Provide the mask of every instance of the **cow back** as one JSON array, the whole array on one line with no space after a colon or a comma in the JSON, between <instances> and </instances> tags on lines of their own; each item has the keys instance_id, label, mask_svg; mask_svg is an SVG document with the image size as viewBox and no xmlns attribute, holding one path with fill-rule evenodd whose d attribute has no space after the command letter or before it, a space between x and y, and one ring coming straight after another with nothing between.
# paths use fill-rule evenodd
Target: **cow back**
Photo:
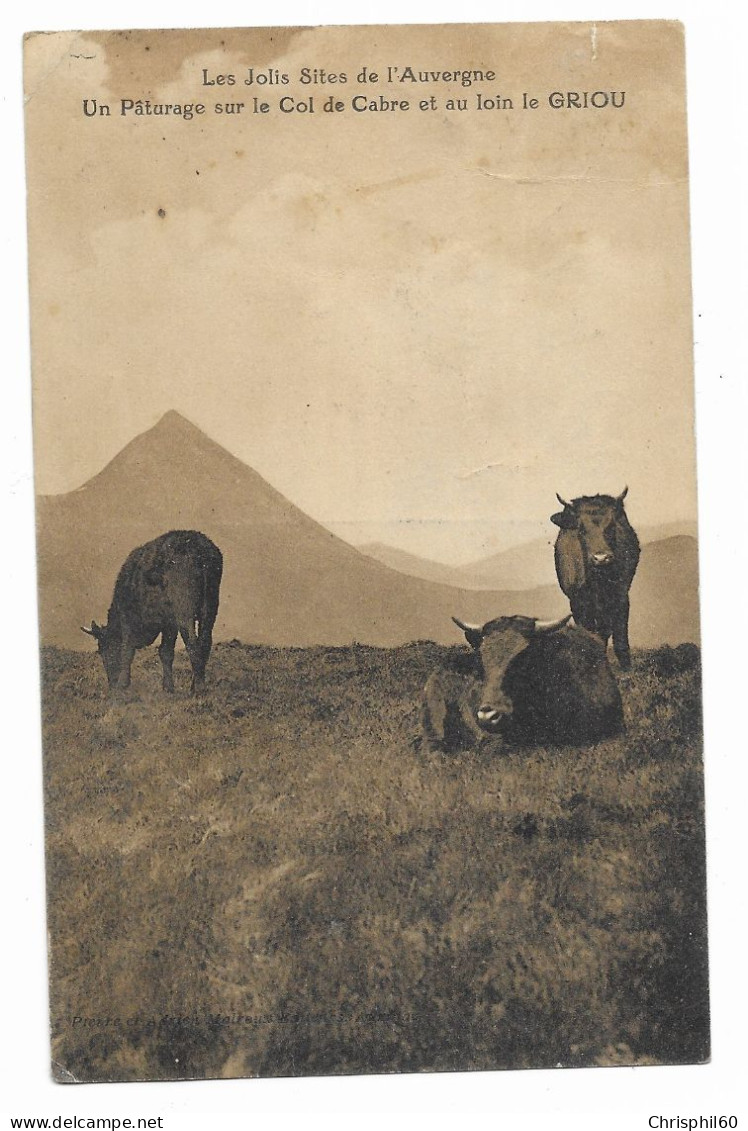
<instances>
[{"instance_id":1,"label":"cow back","mask_svg":"<svg viewBox=\"0 0 748 1131\"><path fill-rule=\"evenodd\" d=\"M511 663L504 680L504 687L512 701L514 710L511 725L517 738L557 742L594 740L620 731L623 719L622 704L619 690L606 656L605 646L599 638L577 624L534 641Z\"/></svg>"},{"instance_id":2,"label":"cow back","mask_svg":"<svg viewBox=\"0 0 748 1131\"><path fill-rule=\"evenodd\" d=\"M205 613L206 599L211 606L212 624L217 610L222 567L222 557L217 547L204 535L196 531L172 531L132 551L124 562L117 579L109 618L110 624L126 624L138 644L151 642L165 626L181 624L190 618L200 619Z\"/></svg>"},{"instance_id":3,"label":"cow back","mask_svg":"<svg viewBox=\"0 0 748 1131\"><path fill-rule=\"evenodd\" d=\"M617 574L619 582L628 590L632 583L638 565L640 554L640 544L637 536L622 508L616 522L616 546Z\"/></svg>"}]
</instances>

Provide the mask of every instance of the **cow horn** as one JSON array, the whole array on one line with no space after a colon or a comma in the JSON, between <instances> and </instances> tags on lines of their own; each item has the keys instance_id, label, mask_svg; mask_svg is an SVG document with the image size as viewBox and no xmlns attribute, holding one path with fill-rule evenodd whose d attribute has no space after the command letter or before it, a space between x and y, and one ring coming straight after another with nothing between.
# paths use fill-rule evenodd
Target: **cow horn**
<instances>
[{"instance_id":1,"label":"cow horn","mask_svg":"<svg viewBox=\"0 0 748 1131\"><path fill-rule=\"evenodd\" d=\"M568 507L572 504L570 504L565 500L557 493L556 492L556 497L563 507Z\"/></svg>"},{"instance_id":2,"label":"cow horn","mask_svg":"<svg viewBox=\"0 0 748 1131\"><path fill-rule=\"evenodd\" d=\"M626 486L621 494L616 498L616 502L619 504L623 502L628 492L628 486Z\"/></svg>"},{"instance_id":3,"label":"cow horn","mask_svg":"<svg viewBox=\"0 0 748 1131\"><path fill-rule=\"evenodd\" d=\"M482 634L483 626L481 625L468 624L455 617L452 617L453 622L462 630L465 632L470 632Z\"/></svg>"},{"instance_id":4,"label":"cow horn","mask_svg":"<svg viewBox=\"0 0 748 1131\"><path fill-rule=\"evenodd\" d=\"M570 613L557 620L551 621L535 621L534 630L534 634L542 634L551 633L558 630L567 624L571 620L572 614Z\"/></svg>"}]
</instances>

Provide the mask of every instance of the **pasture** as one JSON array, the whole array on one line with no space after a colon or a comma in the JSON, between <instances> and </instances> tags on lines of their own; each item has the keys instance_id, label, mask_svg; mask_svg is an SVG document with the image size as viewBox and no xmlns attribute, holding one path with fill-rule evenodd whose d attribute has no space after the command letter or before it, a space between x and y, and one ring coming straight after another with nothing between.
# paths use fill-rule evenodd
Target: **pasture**
<instances>
[{"instance_id":1,"label":"pasture","mask_svg":"<svg viewBox=\"0 0 748 1131\"><path fill-rule=\"evenodd\" d=\"M298 649L243 645L235 641L214 647L204 699L189 698L186 654L177 653L174 697L160 691L161 667L154 648L137 654L130 700L108 703L104 673L96 654L43 649L43 698L53 1061L57 1078L88 1081L694 1062L709 1056L699 671L695 649L634 651L631 671L618 673L627 727L623 736L586 746L499 750L491 740L480 749L448 755L429 752L419 741L419 697L427 675L450 650L426 641L389 649L360 646Z\"/></svg>"}]
</instances>

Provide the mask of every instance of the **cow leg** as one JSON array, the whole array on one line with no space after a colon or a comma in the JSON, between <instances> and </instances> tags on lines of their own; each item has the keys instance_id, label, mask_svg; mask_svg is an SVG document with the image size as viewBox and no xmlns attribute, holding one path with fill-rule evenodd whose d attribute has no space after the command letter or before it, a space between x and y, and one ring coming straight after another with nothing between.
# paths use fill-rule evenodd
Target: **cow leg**
<instances>
[{"instance_id":1,"label":"cow leg","mask_svg":"<svg viewBox=\"0 0 748 1131\"><path fill-rule=\"evenodd\" d=\"M628 632L629 611L630 607L628 593L618 601L613 622L613 647L621 670L628 670L631 665Z\"/></svg>"},{"instance_id":2,"label":"cow leg","mask_svg":"<svg viewBox=\"0 0 748 1131\"><path fill-rule=\"evenodd\" d=\"M180 626L179 632L185 644L193 673L191 688L192 694L200 694L204 688L205 661L201 644L197 636L194 619L190 619L185 626Z\"/></svg>"},{"instance_id":3,"label":"cow leg","mask_svg":"<svg viewBox=\"0 0 748 1131\"><path fill-rule=\"evenodd\" d=\"M200 622L198 625L198 640L201 651L203 676L212 650L212 623L207 623Z\"/></svg>"},{"instance_id":4,"label":"cow leg","mask_svg":"<svg viewBox=\"0 0 748 1131\"><path fill-rule=\"evenodd\" d=\"M134 646L127 640L123 640L121 647L120 660L120 667L115 686L115 691L123 691L129 688L131 680L131 666L136 650Z\"/></svg>"},{"instance_id":5,"label":"cow leg","mask_svg":"<svg viewBox=\"0 0 748 1131\"><path fill-rule=\"evenodd\" d=\"M580 625L601 638L606 647L611 634L610 626L606 622L605 616L600 614L600 603L594 593L587 593L575 595L570 601L573 616L576 624Z\"/></svg>"},{"instance_id":6,"label":"cow leg","mask_svg":"<svg viewBox=\"0 0 748 1131\"><path fill-rule=\"evenodd\" d=\"M589 619L590 623L586 627L600 637L607 648L612 632L610 604L611 598L607 592L604 580L597 578L590 587L589 599L590 603Z\"/></svg>"},{"instance_id":7,"label":"cow leg","mask_svg":"<svg viewBox=\"0 0 748 1131\"><path fill-rule=\"evenodd\" d=\"M594 631L594 609L592 603L586 594L580 593L570 598L570 604L575 623L592 631Z\"/></svg>"},{"instance_id":8,"label":"cow leg","mask_svg":"<svg viewBox=\"0 0 748 1131\"><path fill-rule=\"evenodd\" d=\"M162 686L164 691L170 693L174 693L173 670L173 665L175 645L178 633L176 628L169 627L162 630L162 637L158 652L162 664L163 672Z\"/></svg>"}]
</instances>

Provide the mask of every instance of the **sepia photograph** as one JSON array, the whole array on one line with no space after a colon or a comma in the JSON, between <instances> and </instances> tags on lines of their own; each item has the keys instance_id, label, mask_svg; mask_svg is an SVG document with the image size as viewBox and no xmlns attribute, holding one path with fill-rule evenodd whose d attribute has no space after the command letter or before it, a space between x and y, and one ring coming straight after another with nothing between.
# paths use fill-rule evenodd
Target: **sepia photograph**
<instances>
[{"instance_id":1,"label":"sepia photograph","mask_svg":"<svg viewBox=\"0 0 748 1131\"><path fill-rule=\"evenodd\" d=\"M471 1074L515 1084L531 1071L579 1085L610 1070L709 1072L714 1066L714 934L709 937L702 669L703 510L698 510L695 360L699 330L692 285L686 28L676 18L554 22L384 23L28 31L22 40L40 719L38 783L43 820L49 1075L61 1097L69 1084L168 1084L245 1079Z\"/></svg>"},{"instance_id":2,"label":"sepia photograph","mask_svg":"<svg viewBox=\"0 0 748 1131\"><path fill-rule=\"evenodd\" d=\"M697 549L683 30L676 22L96 32L29 35L25 40L32 344L53 1073L60 1082L703 1062L709 1050Z\"/></svg>"}]
</instances>

